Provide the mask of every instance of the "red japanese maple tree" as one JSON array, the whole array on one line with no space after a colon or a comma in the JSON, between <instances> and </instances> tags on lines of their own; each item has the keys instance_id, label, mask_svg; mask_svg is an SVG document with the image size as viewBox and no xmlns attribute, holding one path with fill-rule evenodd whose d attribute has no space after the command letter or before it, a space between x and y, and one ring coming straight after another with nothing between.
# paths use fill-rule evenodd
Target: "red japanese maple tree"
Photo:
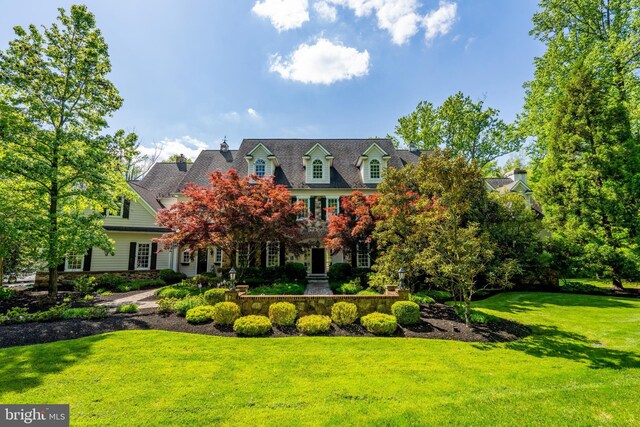
<instances>
[{"instance_id":1,"label":"red japanese maple tree","mask_svg":"<svg viewBox=\"0 0 640 427\"><path fill-rule=\"evenodd\" d=\"M375 227L376 219L372 211L378 200L378 195L366 195L359 191L354 191L349 195L340 197L340 213L330 215L328 223L329 230L324 240L325 247L335 252L347 248L354 249L360 243L370 243L372 233ZM326 208L329 211L333 208Z\"/></svg>"},{"instance_id":2,"label":"red japanese maple tree","mask_svg":"<svg viewBox=\"0 0 640 427\"><path fill-rule=\"evenodd\" d=\"M206 187L190 184L182 192L189 200L180 202L159 211L156 216L156 224L174 231L164 235L158 241L164 249L169 249L173 244L193 250L215 246L219 248L232 260L232 264L240 269L240 276L246 265L236 265L234 254L238 244L244 244L246 249L246 258L250 258L261 242L274 241L284 245L289 252L301 253L301 226L297 219L298 213L305 209L301 202L293 203L289 192L284 185L275 185L272 177L259 178L255 175L240 177L235 169L225 173L216 170L209 175L210 186Z\"/></svg>"}]
</instances>

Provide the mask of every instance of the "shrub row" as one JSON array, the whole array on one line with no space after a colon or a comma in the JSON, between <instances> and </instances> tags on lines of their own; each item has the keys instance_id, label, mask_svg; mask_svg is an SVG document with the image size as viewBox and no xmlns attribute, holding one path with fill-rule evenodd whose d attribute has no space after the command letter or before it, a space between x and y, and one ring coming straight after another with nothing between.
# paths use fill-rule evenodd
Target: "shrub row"
<instances>
[{"instance_id":1,"label":"shrub row","mask_svg":"<svg viewBox=\"0 0 640 427\"><path fill-rule=\"evenodd\" d=\"M103 306L71 308L66 305L59 305L44 311L31 313L25 308L15 307L11 309L4 315L0 315L0 325L10 324L36 322L40 322L69 319L94 319L103 318L107 316L108 311L107 307Z\"/></svg>"}]
</instances>

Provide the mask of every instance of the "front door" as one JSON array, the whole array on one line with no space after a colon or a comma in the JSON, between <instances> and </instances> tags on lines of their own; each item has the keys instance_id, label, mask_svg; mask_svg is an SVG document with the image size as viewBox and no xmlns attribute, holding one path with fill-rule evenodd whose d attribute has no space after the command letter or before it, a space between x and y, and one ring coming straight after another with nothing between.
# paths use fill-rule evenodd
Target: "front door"
<instances>
[{"instance_id":1,"label":"front door","mask_svg":"<svg viewBox=\"0 0 640 427\"><path fill-rule=\"evenodd\" d=\"M197 274L201 274L207 272L208 256L208 250L199 249L198 251L197 260Z\"/></svg>"},{"instance_id":2,"label":"front door","mask_svg":"<svg viewBox=\"0 0 640 427\"><path fill-rule=\"evenodd\" d=\"M312 274L325 274L325 248L312 248Z\"/></svg>"}]
</instances>

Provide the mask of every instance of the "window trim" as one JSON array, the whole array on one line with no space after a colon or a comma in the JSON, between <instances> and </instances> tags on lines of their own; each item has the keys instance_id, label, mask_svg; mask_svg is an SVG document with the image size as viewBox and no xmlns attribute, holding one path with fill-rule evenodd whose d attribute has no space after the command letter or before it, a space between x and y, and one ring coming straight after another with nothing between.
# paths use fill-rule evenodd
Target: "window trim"
<instances>
[{"instance_id":1,"label":"window trim","mask_svg":"<svg viewBox=\"0 0 640 427\"><path fill-rule=\"evenodd\" d=\"M295 196L296 198L296 202L299 201L303 201L305 205L305 211L302 212L298 214L298 220L304 220L310 218L310 197L299 196Z\"/></svg>"},{"instance_id":2,"label":"window trim","mask_svg":"<svg viewBox=\"0 0 640 427\"><path fill-rule=\"evenodd\" d=\"M223 253L221 248L217 247L214 248L214 253L213 260L214 264L222 264L223 257Z\"/></svg>"},{"instance_id":3,"label":"window trim","mask_svg":"<svg viewBox=\"0 0 640 427\"><path fill-rule=\"evenodd\" d=\"M73 252L72 253L66 256L65 255L64 271L67 272L79 272L83 271L84 263L84 256L86 255L80 255ZM80 259L79 264L79 268L73 268L73 269L69 267L69 261L72 257L76 260Z\"/></svg>"},{"instance_id":4,"label":"window trim","mask_svg":"<svg viewBox=\"0 0 640 427\"><path fill-rule=\"evenodd\" d=\"M151 268L152 243L148 242L136 242L136 249L134 263L134 270L139 271L143 271L152 269ZM139 259L140 245L148 245L147 266L148 267L139 267L138 263Z\"/></svg>"},{"instance_id":5,"label":"window trim","mask_svg":"<svg viewBox=\"0 0 640 427\"><path fill-rule=\"evenodd\" d=\"M379 159L373 159L369 161L369 178L372 180L379 180L381 179L382 169L382 165ZM375 178L373 175L373 169L374 163L377 167L377 175Z\"/></svg>"},{"instance_id":6,"label":"window trim","mask_svg":"<svg viewBox=\"0 0 640 427\"><path fill-rule=\"evenodd\" d=\"M268 241L266 244L266 267L276 267L280 266L280 241ZM275 248L275 252L271 254L271 250Z\"/></svg>"},{"instance_id":7,"label":"window trim","mask_svg":"<svg viewBox=\"0 0 640 427\"><path fill-rule=\"evenodd\" d=\"M250 266L251 259L250 258L251 247L251 243L237 243L236 248L236 255L235 253L236 261L236 265L240 266L244 265L240 262L241 249L243 245L246 245L246 265L244 266Z\"/></svg>"},{"instance_id":8,"label":"window trim","mask_svg":"<svg viewBox=\"0 0 640 427\"><path fill-rule=\"evenodd\" d=\"M110 213L110 209L107 208L105 217L118 218L123 218L125 201L124 196L121 196L116 198L120 208L118 214L112 214Z\"/></svg>"},{"instance_id":9,"label":"window trim","mask_svg":"<svg viewBox=\"0 0 640 427\"><path fill-rule=\"evenodd\" d=\"M312 168L311 172L311 176L312 180L316 181L317 180L323 180L324 178L324 164L323 160L317 158L312 161L311 168ZM319 176L316 176L316 166L320 165L319 174Z\"/></svg>"},{"instance_id":10,"label":"window trim","mask_svg":"<svg viewBox=\"0 0 640 427\"><path fill-rule=\"evenodd\" d=\"M371 257L369 252L370 250L370 243L358 243L356 250L356 268L371 268ZM365 255L367 260L366 264L360 262L361 260L361 255ZM360 249L364 247L364 250Z\"/></svg>"},{"instance_id":11,"label":"window trim","mask_svg":"<svg viewBox=\"0 0 640 427\"><path fill-rule=\"evenodd\" d=\"M326 207L328 208L333 207L329 205L329 201L331 200L335 200L336 201L335 208L333 211L328 210L326 216L328 220L332 215L338 215L340 212L340 198L341 197L338 196L334 197L327 197Z\"/></svg>"},{"instance_id":12,"label":"window trim","mask_svg":"<svg viewBox=\"0 0 640 427\"><path fill-rule=\"evenodd\" d=\"M182 255L180 262L182 264L190 264L191 262L191 252L185 251L184 252L183 250ZM187 259L185 261L185 257L186 255Z\"/></svg>"},{"instance_id":13,"label":"window trim","mask_svg":"<svg viewBox=\"0 0 640 427\"><path fill-rule=\"evenodd\" d=\"M259 178L264 178L265 175L266 177L266 161L260 158L254 162L254 172L258 177ZM258 171L258 166L263 166L263 171L261 176Z\"/></svg>"}]
</instances>

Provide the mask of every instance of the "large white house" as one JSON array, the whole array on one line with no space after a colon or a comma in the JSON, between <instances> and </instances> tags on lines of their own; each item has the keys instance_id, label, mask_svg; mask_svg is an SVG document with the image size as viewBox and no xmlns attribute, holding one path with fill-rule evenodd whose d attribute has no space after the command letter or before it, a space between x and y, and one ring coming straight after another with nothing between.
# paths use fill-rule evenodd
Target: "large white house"
<instances>
[{"instance_id":1,"label":"large white house","mask_svg":"<svg viewBox=\"0 0 640 427\"><path fill-rule=\"evenodd\" d=\"M214 248L191 253L180 248L159 252L153 240L170 231L155 226L155 214L161 209L185 199L182 191L187 183L208 186L208 174L215 170L225 172L234 168L242 175L255 173L259 176L273 175L276 184L284 184L295 199L303 201L314 219L315 231L308 232L305 238L311 241L312 246L303 256L295 257L277 242L263 242L259 259L252 260L257 267L271 267L294 261L304 263L310 274L324 274L333 262L350 262L357 267L369 267L371 262L369 248L363 245L347 253L330 254L323 246L322 239L326 230L326 207L333 207L340 212L340 196L347 195L356 189L368 195L374 192L386 167L400 168L409 163L416 163L421 153L413 145L407 150L396 149L389 139L244 139L237 150L230 150L226 142L222 143L219 150L204 150L191 165L183 160L157 163L142 180L130 182L131 187L139 196L136 201L122 200L119 211L105 213L104 227L108 235L115 243L115 254L109 254L95 247L86 254L70 254L59 268L60 272L120 272L151 271L169 268L191 276L216 269L227 263L221 251ZM491 178L486 180L488 191L518 191L530 201L531 189L526 185L526 171L515 170L503 178ZM235 256L243 257L241 248Z\"/></svg>"}]
</instances>

